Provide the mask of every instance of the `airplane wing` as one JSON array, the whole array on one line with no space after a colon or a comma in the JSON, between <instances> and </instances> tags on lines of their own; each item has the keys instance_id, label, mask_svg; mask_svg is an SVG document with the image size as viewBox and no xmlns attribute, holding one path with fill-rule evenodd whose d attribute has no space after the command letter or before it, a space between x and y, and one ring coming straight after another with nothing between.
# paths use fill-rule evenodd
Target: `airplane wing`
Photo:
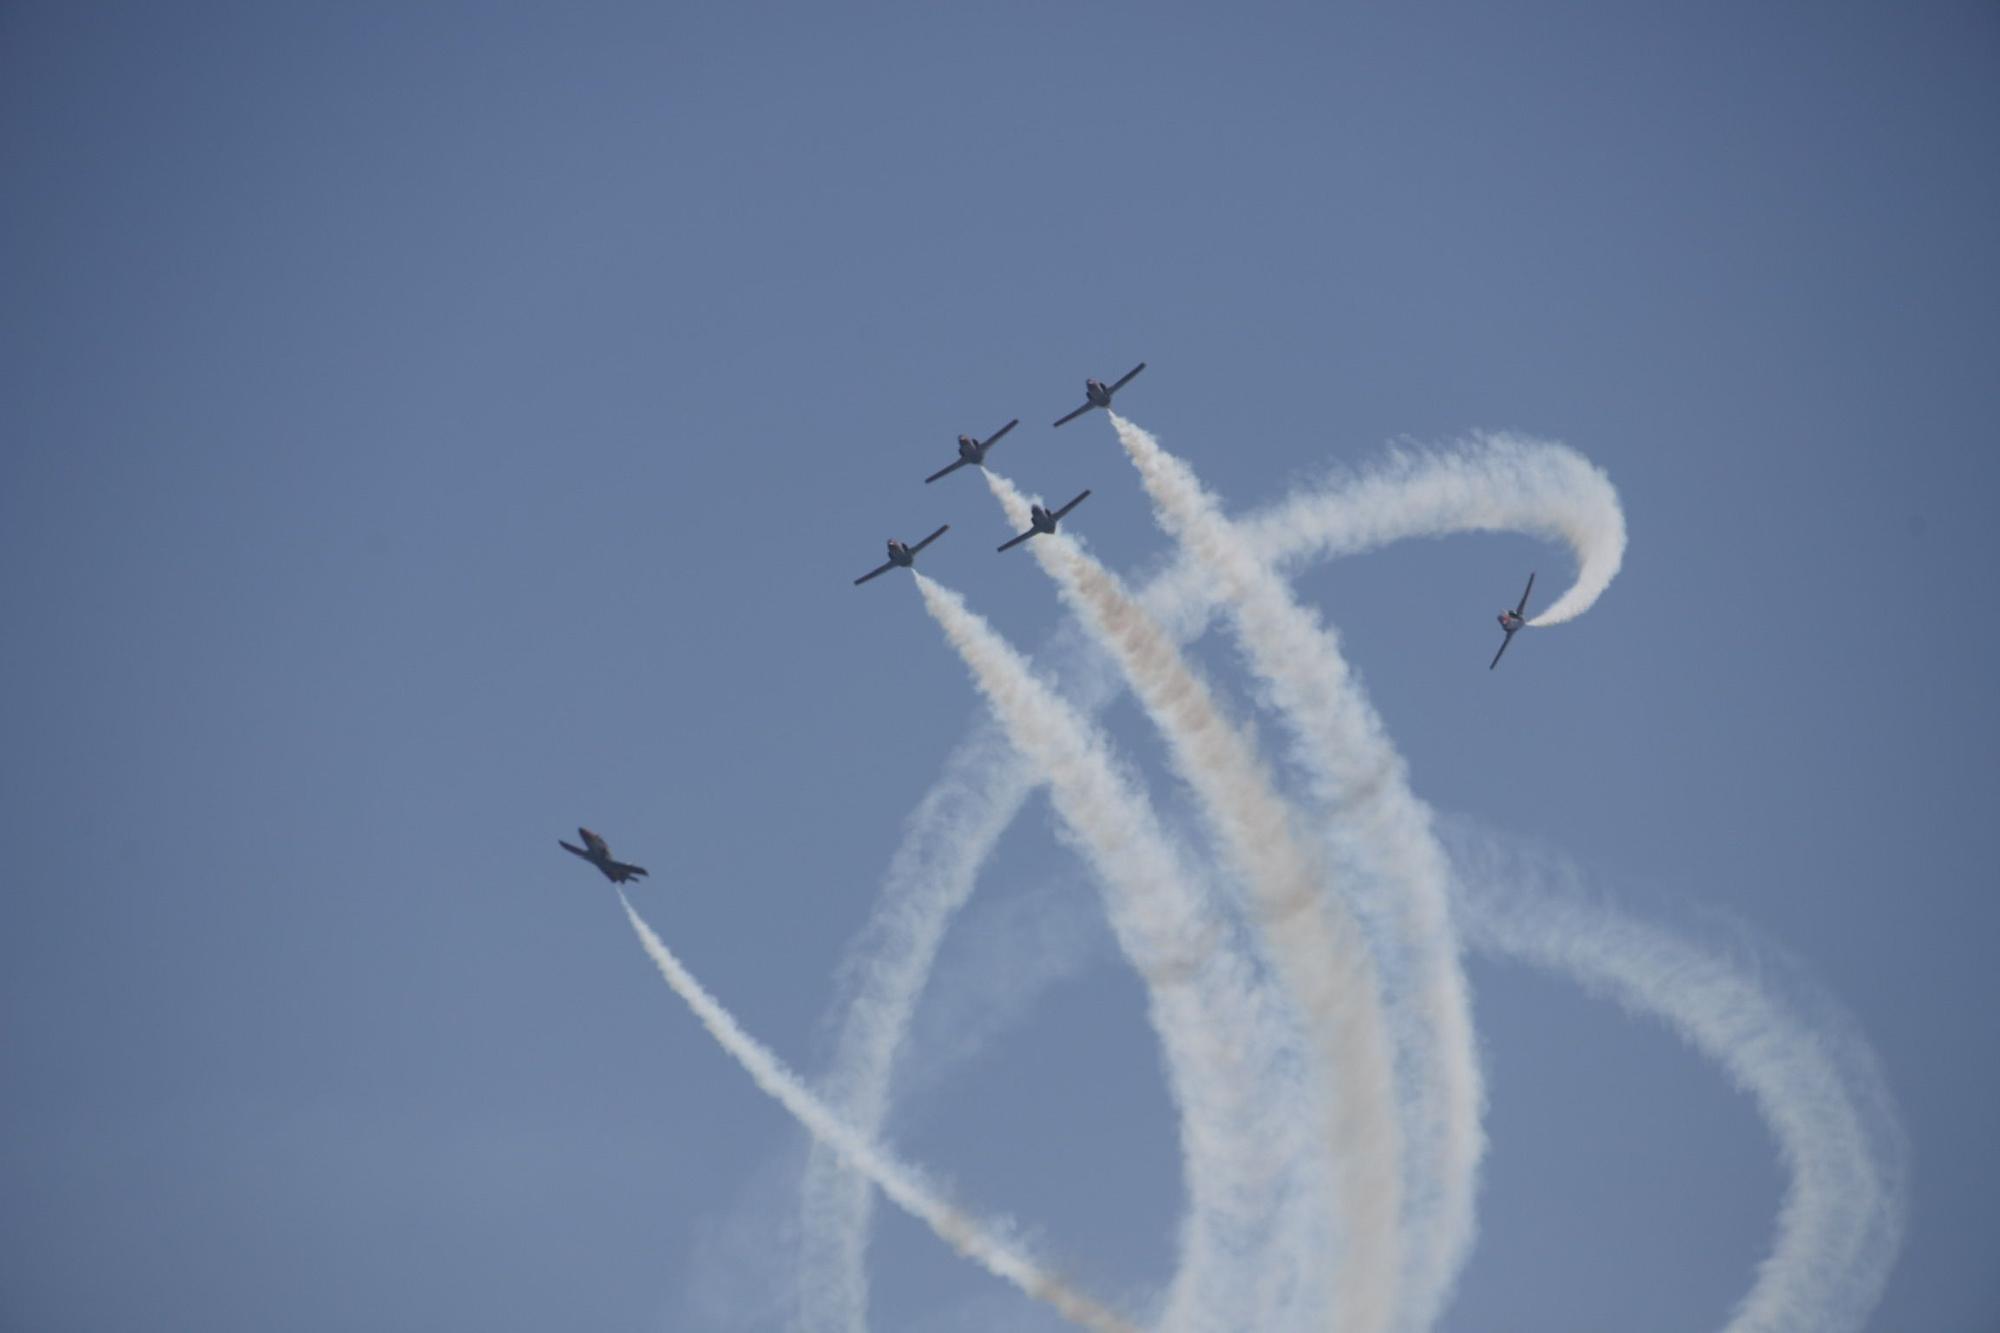
<instances>
[{"instance_id":1,"label":"airplane wing","mask_svg":"<svg viewBox=\"0 0 2000 1333\"><path fill-rule=\"evenodd\" d=\"M1071 421L1091 410L1092 404L1086 402L1086 404L1059 419L1053 425L1058 427Z\"/></svg>"},{"instance_id":2,"label":"airplane wing","mask_svg":"<svg viewBox=\"0 0 2000 1333\"><path fill-rule=\"evenodd\" d=\"M606 868L616 883L631 879L646 877L648 872L642 867L626 863L612 861L607 864Z\"/></svg>"},{"instance_id":3,"label":"airplane wing","mask_svg":"<svg viewBox=\"0 0 2000 1333\"><path fill-rule=\"evenodd\" d=\"M571 853L587 860L591 859L588 853L583 849L559 839L559 846Z\"/></svg>"},{"instance_id":4,"label":"airplane wing","mask_svg":"<svg viewBox=\"0 0 2000 1333\"><path fill-rule=\"evenodd\" d=\"M1146 363L1142 362L1110 386L1109 392L1114 393L1139 374L1146 368Z\"/></svg>"},{"instance_id":5,"label":"airplane wing","mask_svg":"<svg viewBox=\"0 0 2000 1333\"><path fill-rule=\"evenodd\" d=\"M1013 538L996 548L998 552L1003 552L1021 544L1036 534L1037 529L1031 528L1028 531Z\"/></svg>"},{"instance_id":6,"label":"airplane wing","mask_svg":"<svg viewBox=\"0 0 2000 1333\"><path fill-rule=\"evenodd\" d=\"M1523 616L1534 580L1534 573L1532 572L1519 604L1514 612L1518 616Z\"/></svg>"},{"instance_id":7,"label":"airplane wing","mask_svg":"<svg viewBox=\"0 0 2000 1333\"><path fill-rule=\"evenodd\" d=\"M1511 633L1506 634L1500 647L1489 666L1489 671L1495 667L1515 636Z\"/></svg>"},{"instance_id":8,"label":"airplane wing","mask_svg":"<svg viewBox=\"0 0 2000 1333\"><path fill-rule=\"evenodd\" d=\"M911 546L910 552L913 557L950 529L948 524L940 527L921 541Z\"/></svg>"},{"instance_id":9,"label":"airplane wing","mask_svg":"<svg viewBox=\"0 0 2000 1333\"><path fill-rule=\"evenodd\" d=\"M925 478L926 484L933 482L966 465L966 460L961 458L954 461L944 468Z\"/></svg>"},{"instance_id":10,"label":"airplane wing","mask_svg":"<svg viewBox=\"0 0 2000 1333\"><path fill-rule=\"evenodd\" d=\"M989 448L996 443L1019 423L1018 419L1012 419L983 443L982 448Z\"/></svg>"},{"instance_id":11,"label":"airplane wing","mask_svg":"<svg viewBox=\"0 0 2000 1333\"><path fill-rule=\"evenodd\" d=\"M860 577L854 580L854 584L858 586L888 571L894 567L894 562L886 562Z\"/></svg>"},{"instance_id":12,"label":"airplane wing","mask_svg":"<svg viewBox=\"0 0 2000 1333\"><path fill-rule=\"evenodd\" d=\"M1092 493L1087 489L1066 504L1052 515L1053 519L1058 522Z\"/></svg>"}]
</instances>

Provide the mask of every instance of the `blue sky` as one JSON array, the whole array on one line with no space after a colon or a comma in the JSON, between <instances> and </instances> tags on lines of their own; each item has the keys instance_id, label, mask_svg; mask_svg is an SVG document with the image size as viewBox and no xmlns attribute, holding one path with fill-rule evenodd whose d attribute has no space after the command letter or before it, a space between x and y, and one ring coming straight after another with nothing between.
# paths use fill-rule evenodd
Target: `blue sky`
<instances>
[{"instance_id":1,"label":"blue sky","mask_svg":"<svg viewBox=\"0 0 2000 1333\"><path fill-rule=\"evenodd\" d=\"M0 670L0 1071L0 1322L33 1328L698 1327L700 1290L782 1258L783 1178L801 1139L662 989L600 884L552 845L582 821L654 872L639 901L677 950L753 1031L809 1075L826 1060L837 974L911 809L977 711L964 671L901 579L851 589L888 537L954 525L925 564L1024 648L1043 643L1061 613L976 482L922 486L955 437L1023 418L995 461L1030 490L1095 493L1077 519L1114 568L1147 568L1168 549L1102 420L1048 431L1083 381L1150 362L1121 405L1242 509L1385 448L1498 427L1568 442L1610 473L1632 530L1625 571L1592 613L1483 667L1524 572L1567 578L1563 553L1511 536L1417 543L1306 572L1296 586L1338 626L1425 799L1446 813L1561 849L1637 915L1770 942L1841 1003L1882 1060L1915 1152L1911 1225L1874 1328L1977 1329L1995 1323L1995 906L1978 836L1995 802L1993 532L2000 22L1991 6L1178 6L19 6L0 20ZM1671 1035L1548 976L1475 958L1470 965L1492 1101L1481 1241L1443 1327L1719 1327L1766 1248L1783 1176L1751 1106ZM1109 1289L1163 1281L1180 1190L1171 1119L1136 983L1102 937L1090 884L1035 805L1010 835L940 973L938 1005L978 1008L979 976L1040 978L975 1053L919 1037L938 1073L897 1119L895 1141L978 1205L1030 1219L1079 1276ZM882 1220L874 1269L881 1328L1036 1327L1033 1314L901 1218ZM1160 776L1159 743L1127 703L1106 716L1125 754ZM1201 656L1248 703L1224 647Z\"/></svg>"}]
</instances>

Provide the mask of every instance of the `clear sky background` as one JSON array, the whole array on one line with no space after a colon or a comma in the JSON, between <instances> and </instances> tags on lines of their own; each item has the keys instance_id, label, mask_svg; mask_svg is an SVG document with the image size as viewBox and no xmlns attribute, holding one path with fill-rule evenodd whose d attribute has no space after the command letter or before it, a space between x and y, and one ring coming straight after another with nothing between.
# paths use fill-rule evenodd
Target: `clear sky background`
<instances>
[{"instance_id":1,"label":"clear sky background","mask_svg":"<svg viewBox=\"0 0 2000 1333\"><path fill-rule=\"evenodd\" d=\"M1101 416L1050 433L1084 379L1151 363L1120 404L1243 509L1387 444L1505 428L1569 442L1609 471L1632 529L1626 570L1595 611L1485 664L1527 570L1554 596L1568 559L1522 537L1423 542L1308 572L1297 585L1339 626L1425 797L1442 811L1560 848L1645 918L1712 921L1790 954L1847 1008L1883 1060L1915 1152L1912 1221L1876 1329L2000 1328L1995 941L1994 501L2000 496L2000 12L1992 5L374 5L13 3L0 14L0 1325L24 1329L765 1328L802 1139L660 985L600 880L553 845L584 822L650 869L643 909L747 1026L808 1074L825 1065L838 970L911 808L976 713L968 680L901 576L853 589L888 537L954 524L924 566L1030 648L1059 624L1054 595L973 479L922 486L955 437L1023 418L994 461L1030 490L1097 493L1076 520L1110 564L1136 571L1168 550ZM1472 962L1492 1103L1481 1240L1445 1329L1717 1327L1765 1254L1783 1177L1752 1104L1672 1036L1538 972ZM1014 829L946 958L895 1140L976 1206L1027 1218L1076 1276L1109 1291L1164 1280L1181 1193L1172 1122L1140 996L1039 803ZM1043 1316L899 1217L886 1217L873 1264L881 1329L1044 1328ZM1127 704L1108 717L1125 752L1157 771L1158 743Z\"/></svg>"}]
</instances>

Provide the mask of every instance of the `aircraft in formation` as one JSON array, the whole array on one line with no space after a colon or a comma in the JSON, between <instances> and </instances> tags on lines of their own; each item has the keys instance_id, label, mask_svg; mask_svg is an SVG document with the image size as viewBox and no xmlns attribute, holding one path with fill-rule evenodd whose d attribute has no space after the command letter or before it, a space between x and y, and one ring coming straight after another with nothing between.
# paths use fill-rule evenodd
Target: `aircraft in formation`
<instances>
[{"instance_id":1,"label":"aircraft in formation","mask_svg":"<svg viewBox=\"0 0 2000 1333\"><path fill-rule=\"evenodd\" d=\"M998 442L1020 423L1015 417L983 441L964 434L957 436L959 458L925 478L925 484L932 483L966 466L983 467L988 453ZM1093 378L1086 380L1086 404L1058 420L1055 425L1059 426L1094 408L1108 408L1115 393L1146 368L1142 361L1125 375L1108 386ZM888 561L853 581L858 586L896 567L911 568L916 555L949 528L947 524L913 546L891 539L888 543ZM1055 533L1058 522L1091 493L1087 489L1068 504L1053 512L1038 504L1031 509L1031 530L997 548L1004 551L1038 533Z\"/></svg>"},{"instance_id":2,"label":"aircraft in formation","mask_svg":"<svg viewBox=\"0 0 2000 1333\"><path fill-rule=\"evenodd\" d=\"M1517 608L1501 611L1498 616L1498 621L1504 632L1502 644L1489 665L1489 671L1495 667L1511 642L1514 635L1525 626L1524 612L1534 579L1532 571Z\"/></svg>"},{"instance_id":3,"label":"aircraft in formation","mask_svg":"<svg viewBox=\"0 0 2000 1333\"><path fill-rule=\"evenodd\" d=\"M579 847L559 839L559 847L591 863L614 884L621 884L631 879L645 877L648 872L642 867L612 859L605 839L587 828L579 827L578 831L584 842L585 847Z\"/></svg>"},{"instance_id":4,"label":"aircraft in formation","mask_svg":"<svg viewBox=\"0 0 2000 1333\"><path fill-rule=\"evenodd\" d=\"M1031 526L1029 530L1000 545L997 550L1003 552L1026 541L1038 534L1053 534L1057 531L1060 520L1066 516L1092 493L1087 488L1072 500L1053 512L1038 503L1031 506Z\"/></svg>"},{"instance_id":5,"label":"aircraft in formation","mask_svg":"<svg viewBox=\"0 0 2000 1333\"><path fill-rule=\"evenodd\" d=\"M1113 395L1146 368L1145 362L1141 362L1125 375L1108 386L1093 377L1086 380L1086 404L1058 419L1053 426L1059 427L1093 409L1100 408L1108 409L1111 405Z\"/></svg>"},{"instance_id":6,"label":"aircraft in formation","mask_svg":"<svg viewBox=\"0 0 2000 1333\"><path fill-rule=\"evenodd\" d=\"M986 454L995 444L1019 423L1019 418L1010 420L983 443L961 433L958 437L959 458L939 471L925 478L926 484L934 482L958 469L969 465L983 467Z\"/></svg>"},{"instance_id":7,"label":"aircraft in formation","mask_svg":"<svg viewBox=\"0 0 2000 1333\"><path fill-rule=\"evenodd\" d=\"M888 561L854 580L855 585L860 585L896 567L912 568L917 554L950 529L948 524L941 526L918 543L909 546L893 537L887 541Z\"/></svg>"},{"instance_id":8,"label":"aircraft in formation","mask_svg":"<svg viewBox=\"0 0 2000 1333\"><path fill-rule=\"evenodd\" d=\"M622 883L648 874L644 868L612 859L605 840L587 828L578 828L586 846L580 848L560 839L559 846L596 866L611 882ZM965 466L983 467L988 451L1020 423L1013 418L983 442L965 434L958 435L958 459L924 479L927 485ZM1031 528L997 547L1002 553L1040 534L1055 534L1061 521L1092 493L1087 488L1066 504L1053 511L1038 503L1031 507ZM917 555L950 529L944 524L912 546L892 538L887 541L887 561L854 580L857 587L896 567L912 568ZM1143 361L1109 386L1094 378L1086 380L1086 403L1053 423L1057 428L1094 409L1111 407L1113 395L1147 368ZM1532 571L1518 606L1497 616L1505 636L1488 669L1496 667L1516 633L1526 626L1525 609L1535 580Z\"/></svg>"}]
</instances>

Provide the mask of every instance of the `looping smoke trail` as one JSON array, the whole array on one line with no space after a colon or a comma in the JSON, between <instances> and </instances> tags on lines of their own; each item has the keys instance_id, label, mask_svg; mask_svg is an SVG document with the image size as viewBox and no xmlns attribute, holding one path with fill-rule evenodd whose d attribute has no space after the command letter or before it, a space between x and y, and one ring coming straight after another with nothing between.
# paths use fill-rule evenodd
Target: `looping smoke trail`
<instances>
[{"instance_id":1,"label":"looping smoke trail","mask_svg":"<svg viewBox=\"0 0 2000 1333\"><path fill-rule=\"evenodd\" d=\"M960 746L907 822L908 831L885 876L882 902L849 954L841 985L851 998L826 1095L870 1137L880 1134L889 1112L891 1070L915 1014L917 1000L950 921L971 897L980 868L1036 782L1026 763L991 723L985 723ZM801 1185L802 1214L800 1268L796 1289L796 1326L805 1333L867 1333L867 1270L865 1258L873 1191L866 1177L845 1167L836 1153L815 1143Z\"/></svg>"},{"instance_id":2,"label":"looping smoke trail","mask_svg":"<svg viewBox=\"0 0 2000 1333\"><path fill-rule=\"evenodd\" d=\"M1332 825L1345 874L1342 887L1396 938L1383 960L1401 1053L1405 1130L1413 1149L1408 1164L1409 1212L1404 1216L1404 1327L1428 1327L1442 1307L1472 1245L1478 1166L1483 1153L1483 1093L1468 990L1450 914L1446 858L1431 832L1429 811L1411 792L1403 762L1340 651L1337 637L1251 549L1185 461L1166 452L1151 434L1113 412L1109 417L1168 533L1217 579L1250 670L1295 735L1295 752L1320 810Z\"/></svg>"},{"instance_id":3,"label":"looping smoke trail","mask_svg":"<svg viewBox=\"0 0 2000 1333\"><path fill-rule=\"evenodd\" d=\"M1481 435L1443 454L1397 452L1380 465L1283 502L1239 525L1258 557L1284 567L1370 549L1398 540L1456 532L1511 531L1564 542L1577 556L1574 584L1532 624L1556 623L1582 613L1607 586L1622 560L1626 532L1615 494L1601 470L1563 446L1506 435ZM1728 1061L1746 1083L1757 1080L1759 1106L1780 1130L1794 1179L1773 1251L1761 1268L1732 1333L1857 1328L1872 1309L1901 1242L1903 1170L1901 1135L1892 1104L1864 1044L1854 1038L1836 1058L1840 1077L1807 1079L1804 1092L1788 1080L1767 1078L1758 1063L1771 1046L1750 1041ZM910 1008L934 962L934 948L903 953L885 1003L854 1002L848 1010L838 1073L855 1088L887 1088ZM979 836L949 847L936 843L941 859L969 883L1031 788L1015 758L979 759L992 734L985 726L954 755L953 771L983 797ZM1141 600L1180 639L1198 636L1214 610L1209 577L1186 558L1145 587ZM1636 1008L1655 1013L1672 1008L1674 984L1658 989L1618 978L1649 968L1619 949L1620 931L1608 931L1588 963L1572 952L1542 960L1553 967L1600 982ZM940 937L956 906L927 882L891 878L875 918L896 941ZM866 1191L846 1217L808 1211L803 1218L808 1246L845 1243L826 1231L846 1232L858 1265L869 1224ZM1115 697L1120 683L1099 661L1071 657L1069 697L1086 713ZM1818 1027L1792 1017L1767 995L1772 1026L1799 1052L1833 1040ZM967 817L960 803L949 799L913 818L906 848L937 837L938 819ZM1863 1187L1844 1190L1803 1183L1810 1170L1823 1182L1838 1178L1837 1163L1860 1161ZM1714 963L1689 947L1689 974ZM1467 935L1479 947L1499 947L1474 928ZM1845 1121L1866 1127L1859 1136L1840 1128ZM903 928L900 921L923 923L926 931ZM831 1170L821 1157L812 1170Z\"/></svg>"},{"instance_id":4,"label":"looping smoke trail","mask_svg":"<svg viewBox=\"0 0 2000 1333\"><path fill-rule=\"evenodd\" d=\"M1405 539L1484 531L1515 532L1565 542L1577 557L1579 579L1555 605L1581 609L1608 584L1622 557L1625 530L1614 492L1602 471L1565 446L1504 434L1484 434L1439 452L1401 448L1357 475L1333 474L1322 485L1281 502L1239 525L1258 557L1284 567L1358 553ZM983 719L947 762L946 778L913 813L873 915L856 946L833 1076L856 1122L878 1134L894 1067L920 993L935 964L937 945L973 887L977 874L1035 786L1024 763ZM836 1313L834 1322L803 1325L827 1333L865 1333L865 1257L873 1195L831 1153L815 1145L802 1189L803 1307ZM1146 586L1140 597L1150 613L1182 641L1198 637L1214 611L1212 579L1184 557ZM1115 699L1123 682L1102 656L1085 651L1076 635L1058 630L1052 659L1074 706L1086 714ZM844 1275L845 1303L819 1303L828 1274Z\"/></svg>"},{"instance_id":5,"label":"looping smoke trail","mask_svg":"<svg viewBox=\"0 0 2000 1333\"><path fill-rule=\"evenodd\" d=\"M1323 1124L1318 1151L1335 1176L1342 1263L1331 1275L1335 1327L1360 1331L1387 1327L1396 1295L1401 1150L1387 1039L1373 961L1342 901L1323 893L1327 867L1292 826L1291 812L1246 736L1223 715L1206 683L1188 667L1172 641L1115 578L1066 535L1037 537L1030 546L1069 604L1119 660L1129 682L1168 742L1176 771L1196 794L1240 881L1277 975L1302 1016L1318 1079L1312 1099L1302 1111ZM987 470L988 486L1012 517L1022 513L1027 503L1004 477Z\"/></svg>"},{"instance_id":6,"label":"looping smoke trail","mask_svg":"<svg viewBox=\"0 0 2000 1333\"><path fill-rule=\"evenodd\" d=\"M1026 662L956 595L919 572L914 579L928 611L960 655L1012 741L1050 783L1053 804L1071 841L1103 883L1108 914L1121 946L1147 983L1148 1012L1163 1047L1170 1092L1179 1112L1189 1197L1177 1275L1163 1322L1169 1327L1214 1328L1242 1317L1248 1293L1231 1287L1223 1256L1256 1249L1269 1225L1286 1165L1284 1123L1271 1117L1270 1077L1278 1056L1268 1045L1280 1029L1251 968L1239 959L1225 921L1213 910L1213 896L1177 853L1134 784L1120 772L1093 724L1075 713L1033 675Z\"/></svg>"},{"instance_id":7,"label":"looping smoke trail","mask_svg":"<svg viewBox=\"0 0 2000 1333\"><path fill-rule=\"evenodd\" d=\"M620 889L618 896L636 936L671 988L680 995L706 1029L766 1093L782 1104L816 1140L834 1149L893 1200L953 1248L1082 1327L1107 1333L1134 1333L1131 1324L1060 1281L999 1234L945 1201L914 1169L902 1164L839 1118L800 1083L771 1052L748 1035L722 1005L705 990L636 911Z\"/></svg>"},{"instance_id":8,"label":"looping smoke trail","mask_svg":"<svg viewBox=\"0 0 2000 1333\"><path fill-rule=\"evenodd\" d=\"M1629 919L1583 891L1575 869L1557 859L1465 828L1453 830L1457 904L1467 937L1476 947L1563 974L1639 1013L1657 1016L1690 1044L1717 1062L1754 1101L1777 1140L1789 1177L1771 1250L1725 1333L1838 1333L1862 1329L1885 1284L1899 1247L1907 1192L1907 1146L1875 1057L1828 1000L1806 995L1818 1011L1808 1023L1795 1002L1774 992L1767 967L1747 969L1664 928Z\"/></svg>"}]
</instances>

